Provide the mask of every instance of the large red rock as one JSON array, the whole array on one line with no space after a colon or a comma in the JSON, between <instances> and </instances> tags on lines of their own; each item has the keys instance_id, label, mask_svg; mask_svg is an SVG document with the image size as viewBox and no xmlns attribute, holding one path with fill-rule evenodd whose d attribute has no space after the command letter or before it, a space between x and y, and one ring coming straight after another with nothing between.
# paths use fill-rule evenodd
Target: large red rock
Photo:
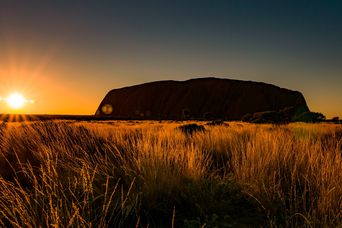
<instances>
[{"instance_id":1,"label":"large red rock","mask_svg":"<svg viewBox=\"0 0 342 228\"><path fill-rule=\"evenodd\" d=\"M115 118L140 118L161 119L220 118L228 120L240 120L245 114L266 111L271 111L280 110L287 107L292 107L305 111L309 110L303 95L299 92L282 88L269 84L257 82L212 78L200 78L183 81L158 81L111 90L105 97L97 110L96 115L111 116Z\"/></svg>"}]
</instances>

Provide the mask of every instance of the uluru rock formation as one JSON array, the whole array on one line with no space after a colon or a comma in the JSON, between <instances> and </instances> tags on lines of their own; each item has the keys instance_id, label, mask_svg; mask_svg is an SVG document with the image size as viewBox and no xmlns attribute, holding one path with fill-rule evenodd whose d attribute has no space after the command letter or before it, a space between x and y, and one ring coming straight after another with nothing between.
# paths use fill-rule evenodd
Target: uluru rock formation
<instances>
[{"instance_id":1,"label":"uluru rock formation","mask_svg":"<svg viewBox=\"0 0 342 228\"><path fill-rule=\"evenodd\" d=\"M103 116L110 116L114 118L126 118L171 119L200 119L219 118L227 120L240 120L244 114L267 111L277 111L288 107L292 107L298 110L307 111L309 110L303 95L299 92L282 88L269 84L258 82L213 78L199 78L185 81L158 81L111 90L105 97L97 110L96 115Z\"/></svg>"}]
</instances>

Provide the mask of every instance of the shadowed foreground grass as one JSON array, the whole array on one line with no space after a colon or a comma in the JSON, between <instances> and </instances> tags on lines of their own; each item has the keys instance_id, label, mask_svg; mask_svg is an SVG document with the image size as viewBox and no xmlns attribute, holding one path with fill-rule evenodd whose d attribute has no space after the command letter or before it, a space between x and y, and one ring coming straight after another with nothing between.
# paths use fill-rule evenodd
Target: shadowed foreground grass
<instances>
[{"instance_id":1,"label":"shadowed foreground grass","mask_svg":"<svg viewBox=\"0 0 342 228\"><path fill-rule=\"evenodd\" d=\"M180 123L136 122L109 121L90 123L58 121L23 124L2 124L0 128L0 225L16 227L163 227L291 227L299 226L310 227L330 227L341 226L342 188L342 164L341 160L342 146L342 129L339 125L317 124L294 124L283 126L232 123L220 126L205 126L205 131L187 134L179 130Z\"/></svg>"}]
</instances>

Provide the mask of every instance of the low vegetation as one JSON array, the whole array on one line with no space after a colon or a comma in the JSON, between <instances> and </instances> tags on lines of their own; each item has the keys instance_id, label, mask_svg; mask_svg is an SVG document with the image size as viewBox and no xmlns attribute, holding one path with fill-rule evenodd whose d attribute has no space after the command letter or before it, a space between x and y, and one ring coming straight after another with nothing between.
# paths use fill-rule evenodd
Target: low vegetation
<instances>
[{"instance_id":1,"label":"low vegetation","mask_svg":"<svg viewBox=\"0 0 342 228\"><path fill-rule=\"evenodd\" d=\"M297 109L297 110L292 107L288 107L277 111L266 111L253 113L253 114L249 113L245 115L242 117L242 121L246 122L255 123L266 123L281 124L293 122L297 122L314 123L322 122L326 120L326 118L322 113L307 111L308 110ZM337 121L332 120L332 122L338 123L338 118Z\"/></svg>"},{"instance_id":2,"label":"low vegetation","mask_svg":"<svg viewBox=\"0 0 342 228\"><path fill-rule=\"evenodd\" d=\"M335 227L342 226L341 218L342 194L342 126L332 124L317 124L261 125L233 122L228 125L207 125L203 123L195 123L206 129L188 133L179 128L182 124L178 122L160 122L108 121L88 123L68 121L17 123L3 123L0 127L0 226L17 227L197 227Z\"/></svg>"}]
</instances>

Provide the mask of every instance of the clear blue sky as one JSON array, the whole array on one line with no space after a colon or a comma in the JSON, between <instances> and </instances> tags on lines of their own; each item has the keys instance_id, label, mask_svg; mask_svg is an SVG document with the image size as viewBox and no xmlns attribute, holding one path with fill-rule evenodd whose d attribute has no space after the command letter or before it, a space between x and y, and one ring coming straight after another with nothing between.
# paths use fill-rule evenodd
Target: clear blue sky
<instances>
[{"instance_id":1,"label":"clear blue sky","mask_svg":"<svg viewBox=\"0 0 342 228\"><path fill-rule=\"evenodd\" d=\"M178 80L210 76L267 82L278 86L301 91L305 97L311 110L324 113L329 117L342 115L342 1L212 1L59 1L28 1L6 0L0 2L0 96L4 96L15 90L23 93L30 99L36 99L36 104L28 106L22 112L34 113L93 114L104 95L111 89L150 81L171 79ZM0 112L11 112L4 103L0 103Z\"/></svg>"}]
</instances>

